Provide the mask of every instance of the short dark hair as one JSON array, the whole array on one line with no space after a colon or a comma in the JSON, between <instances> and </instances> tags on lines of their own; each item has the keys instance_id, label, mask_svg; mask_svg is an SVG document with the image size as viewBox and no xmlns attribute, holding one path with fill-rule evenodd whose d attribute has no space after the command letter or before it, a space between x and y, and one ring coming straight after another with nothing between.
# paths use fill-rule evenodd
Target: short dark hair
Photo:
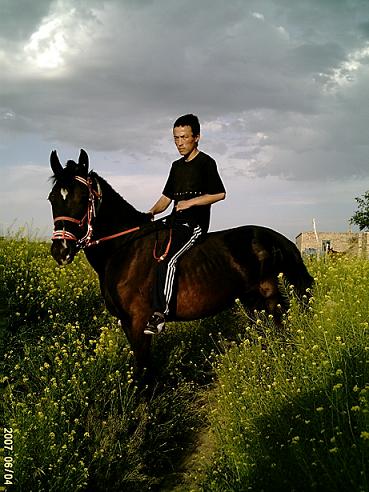
<instances>
[{"instance_id":1,"label":"short dark hair","mask_svg":"<svg viewBox=\"0 0 369 492\"><path fill-rule=\"evenodd\" d=\"M200 135L200 125L199 120L197 116L192 114L187 114L178 118L175 122L173 126L173 128L179 127L182 126L190 126L192 130L193 136L197 136Z\"/></svg>"}]
</instances>

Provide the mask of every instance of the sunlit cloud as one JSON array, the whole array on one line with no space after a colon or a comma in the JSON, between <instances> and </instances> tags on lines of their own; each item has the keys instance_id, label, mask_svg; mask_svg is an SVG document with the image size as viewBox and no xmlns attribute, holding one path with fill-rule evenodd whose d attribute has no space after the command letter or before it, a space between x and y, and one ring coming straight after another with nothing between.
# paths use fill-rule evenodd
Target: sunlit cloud
<instances>
[{"instance_id":1,"label":"sunlit cloud","mask_svg":"<svg viewBox=\"0 0 369 492\"><path fill-rule=\"evenodd\" d=\"M24 51L26 59L30 66L40 69L51 71L60 69L66 66L69 57L77 54L85 48L91 41L92 36L91 23L91 17L83 20L80 19L81 13L75 8L69 6L69 2L58 1L55 10L45 17L24 46Z\"/></svg>"},{"instance_id":2,"label":"sunlit cloud","mask_svg":"<svg viewBox=\"0 0 369 492\"><path fill-rule=\"evenodd\" d=\"M14 120L16 116L14 112L10 109L6 108L1 108L0 106L0 119L5 120Z\"/></svg>"},{"instance_id":3,"label":"sunlit cloud","mask_svg":"<svg viewBox=\"0 0 369 492\"><path fill-rule=\"evenodd\" d=\"M346 60L340 63L340 65L332 70L332 74L328 79L325 85L325 89L329 92L335 91L349 85L356 80L359 71L369 64L369 41L361 48L353 51L348 54ZM319 74L323 76L326 74Z\"/></svg>"},{"instance_id":4,"label":"sunlit cloud","mask_svg":"<svg viewBox=\"0 0 369 492\"><path fill-rule=\"evenodd\" d=\"M65 40L65 35L63 31L63 24L61 18L54 18L49 20L48 20L34 33L32 35L29 41L24 48L26 54L29 61L40 68L47 68L52 69L60 67L64 64L64 57L68 49L68 46Z\"/></svg>"},{"instance_id":5,"label":"sunlit cloud","mask_svg":"<svg viewBox=\"0 0 369 492\"><path fill-rule=\"evenodd\" d=\"M264 21L265 19L264 15L258 12L254 12L253 11L252 16L255 18L259 20Z\"/></svg>"}]
</instances>

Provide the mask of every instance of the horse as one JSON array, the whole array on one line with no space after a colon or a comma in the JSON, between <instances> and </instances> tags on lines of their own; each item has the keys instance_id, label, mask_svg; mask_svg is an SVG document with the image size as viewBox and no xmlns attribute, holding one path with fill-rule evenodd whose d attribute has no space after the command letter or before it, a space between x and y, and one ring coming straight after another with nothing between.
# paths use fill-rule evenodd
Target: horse
<instances>
[{"instance_id":1,"label":"horse","mask_svg":"<svg viewBox=\"0 0 369 492\"><path fill-rule=\"evenodd\" d=\"M51 248L52 257L62 266L72 262L78 250L84 250L87 259L98 275L101 292L110 313L119 319L133 351L137 370L141 371L149 365L151 335L144 334L144 328L153 311L151 304L151 292L156 269L155 251L158 247L157 240L169 236L167 219L153 221L148 214L137 210L115 191L107 181L89 168L89 157L82 148L77 162L70 160L62 167L55 149L51 152L50 163L53 174L53 186L48 198L51 204L54 224ZM288 282L293 285L297 294L302 298L313 284L313 279L310 275L295 244L281 234L271 229L255 225L247 225L229 229L206 233L180 260L177 268L176 291L174 302L168 321L194 320L213 315L232 306L237 298L249 313L263 309L277 319L287 307L278 276L283 273Z\"/></svg>"}]
</instances>

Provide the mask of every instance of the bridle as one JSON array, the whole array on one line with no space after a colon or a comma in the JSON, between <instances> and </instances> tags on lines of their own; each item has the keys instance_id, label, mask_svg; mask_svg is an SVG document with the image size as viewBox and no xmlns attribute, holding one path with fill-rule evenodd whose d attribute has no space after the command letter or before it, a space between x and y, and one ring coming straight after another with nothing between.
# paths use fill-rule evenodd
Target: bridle
<instances>
[{"instance_id":1,"label":"bridle","mask_svg":"<svg viewBox=\"0 0 369 492\"><path fill-rule=\"evenodd\" d=\"M94 240L92 240L93 230L93 220L95 217L102 200L102 193L98 181L96 182L98 190L97 192L93 187L93 181L91 177L85 179L79 176L74 176L74 179L84 185L88 188L88 201L87 210L84 216L80 219L67 216L58 216L54 218L54 224L60 221L64 221L71 222L78 225L81 229L87 222L87 230L85 235L79 239L72 233L63 229L54 229L51 240L56 240L75 241L77 249L84 249L98 244L101 242L117 238L124 235L140 230L141 226L138 226L107 236ZM154 258L159 262L164 260L168 254L172 239L172 228L170 228L169 240L165 252L161 255L157 255L156 251L157 245L157 241L156 239L153 253ZM99 200L96 207L95 205L95 199Z\"/></svg>"},{"instance_id":2,"label":"bridle","mask_svg":"<svg viewBox=\"0 0 369 492\"><path fill-rule=\"evenodd\" d=\"M97 210L102 200L102 194L98 183L97 181L98 192L93 187L93 181L91 177L85 179L79 176L74 176L74 179L87 187L89 196L87 210L84 216L80 219L67 216L58 216L54 218L54 225L59 221L64 221L71 222L78 225L79 227L83 227L87 222L87 230L85 235L79 239L72 233L63 229L54 229L51 240L57 240L76 241L76 245L77 249L82 249L96 245L103 241L110 240L135 231L140 230L139 226L108 236L103 237L95 240L91 240L93 233L93 220L96 216ZM95 205L95 199L99 200L96 207Z\"/></svg>"},{"instance_id":3,"label":"bridle","mask_svg":"<svg viewBox=\"0 0 369 492\"><path fill-rule=\"evenodd\" d=\"M101 191L97 191L93 189L93 181L91 177L85 178L78 176L74 176L74 179L84 185L88 188L88 201L87 210L84 216L80 219L67 216L58 216L54 218L54 224L60 221L64 221L71 222L78 225L81 229L87 222L87 230L85 235L79 239L72 233L63 229L54 229L51 240L59 240L76 241L78 250L87 246L88 246L91 241L93 230L92 222L96 215L95 198L100 201L97 203L100 204L102 197Z\"/></svg>"}]
</instances>

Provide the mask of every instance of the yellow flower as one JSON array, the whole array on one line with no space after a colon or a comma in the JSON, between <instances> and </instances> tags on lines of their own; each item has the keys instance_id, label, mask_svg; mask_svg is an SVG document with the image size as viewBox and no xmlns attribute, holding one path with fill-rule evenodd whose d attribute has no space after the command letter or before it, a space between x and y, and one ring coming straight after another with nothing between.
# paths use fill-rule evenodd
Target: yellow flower
<instances>
[{"instance_id":1,"label":"yellow flower","mask_svg":"<svg viewBox=\"0 0 369 492\"><path fill-rule=\"evenodd\" d=\"M339 383L335 385L334 384L333 389L335 391L339 389L342 388L343 385L340 383Z\"/></svg>"}]
</instances>

